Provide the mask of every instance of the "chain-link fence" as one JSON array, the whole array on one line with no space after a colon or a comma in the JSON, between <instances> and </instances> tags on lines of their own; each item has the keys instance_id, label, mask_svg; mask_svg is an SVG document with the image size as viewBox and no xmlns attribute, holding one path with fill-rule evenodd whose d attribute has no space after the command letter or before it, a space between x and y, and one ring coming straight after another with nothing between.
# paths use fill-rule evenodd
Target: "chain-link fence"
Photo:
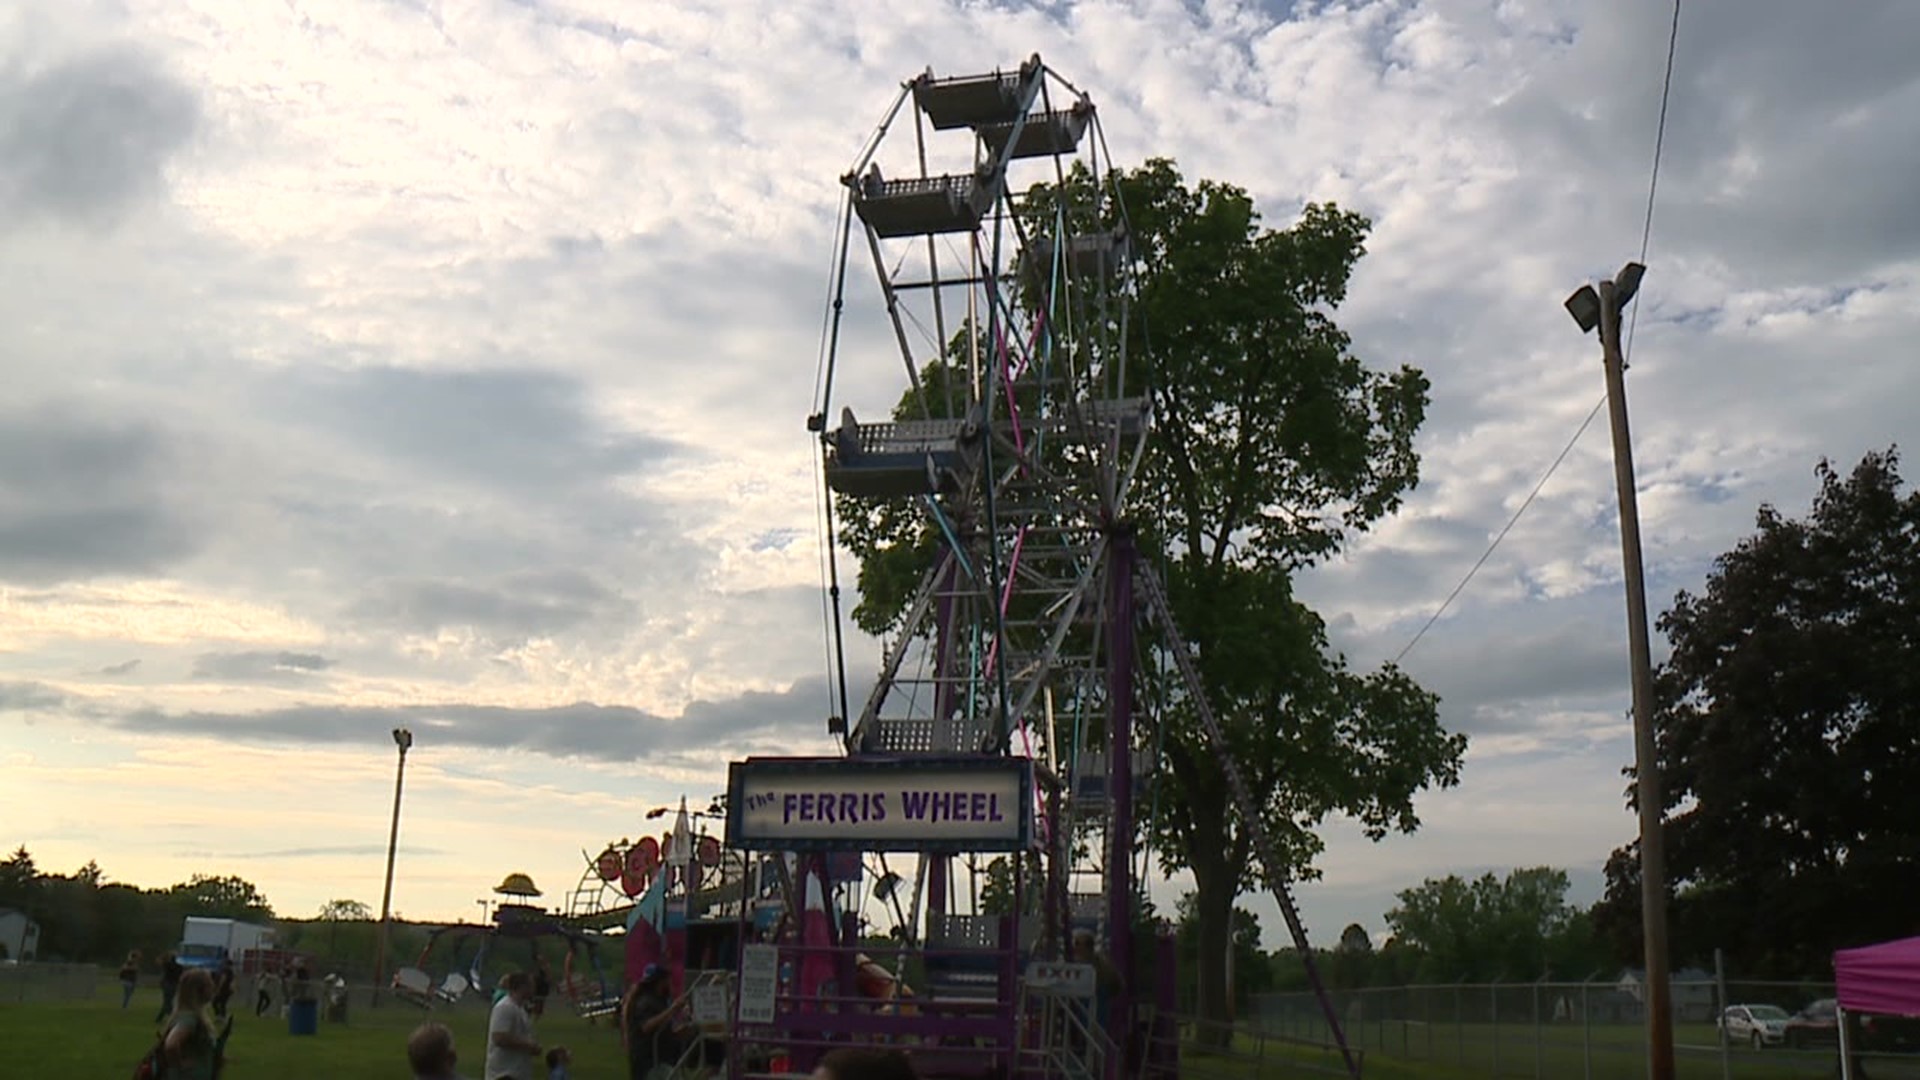
<instances>
[{"instance_id":1,"label":"chain-link fence","mask_svg":"<svg viewBox=\"0 0 1920 1080\"><path fill-rule=\"evenodd\" d=\"M99 975L97 967L89 964L30 963L0 964L0 1001L13 1003L88 1000L96 993Z\"/></svg>"},{"instance_id":2,"label":"chain-link fence","mask_svg":"<svg viewBox=\"0 0 1920 1080\"><path fill-rule=\"evenodd\" d=\"M1590 1080L1638 1080L1647 1074L1644 988L1631 976L1595 981L1432 985L1332 992L1348 1040L1374 1058L1437 1063L1471 1075ZM1710 978L1675 978L1672 999L1678 1075L1686 1080L1756 1080L1837 1076L1837 1030L1828 1004L1834 996L1832 984L1730 981L1723 986ZM1276 1036L1321 1042L1329 1037L1319 1000L1312 993L1256 994L1245 1025ZM1920 1080L1920 1037L1891 1022L1868 1028L1860 1064L1873 1079Z\"/></svg>"}]
</instances>

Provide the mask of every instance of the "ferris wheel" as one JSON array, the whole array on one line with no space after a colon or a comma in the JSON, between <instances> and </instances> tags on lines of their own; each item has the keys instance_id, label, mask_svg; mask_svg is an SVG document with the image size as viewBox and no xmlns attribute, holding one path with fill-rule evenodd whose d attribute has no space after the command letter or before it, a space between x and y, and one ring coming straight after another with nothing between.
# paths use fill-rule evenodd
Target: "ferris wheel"
<instances>
[{"instance_id":1,"label":"ferris wheel","mask_svg":"<svg viewBox=\"0 0 1920 1080\"><path fill-rule=\"evenodd\" d=\"M1068 802L1039 811L1064 861L1073 831L1111 831L1102 788L1109 772L1106 672L1117 644L1102 635L1109 590L1104 549L1126 515L1133 477L1145 452L1150 412L1146 396L1129 394L1126 340L1131 256L1125 222L1093 99L1034 56L1014 71L952 78L924 74L908 81L844 179L847 190L830 339L812 426L823 435L825 480L850 531L910 545L923 565L893 627L879 677L863 702L848 700L842 675L841 733L850 751L887 754L1014 753L1035 758L1068 781ZM840 317L846 310L850 251L870 258L879 290L868 298L883 319L909 388L902 399L858 403L836 398ZM1095 858L1073 883L1086 913L1097 918L1106 881Z\"/></svg>"},{"instance_id":2,"label":"ferris wheel","mask_svg":"<svg viewBox=\"0 0 1920 1080\"><path fill-rule=\"evenodd\" d=\"M1148 402L1126 395L1127 240L1116 198L1092 100L1034 57L1013 72L945 79L926 74L909 81L845 179L849 191L834 311L846 304L847 252L859 235L876 271L878 298L909 387L904 400L854 403L835 398L838 336L833 339L812 426L823 434L825 478L853 529L896 530L932 554L901 612L877 682L863 704L844 708L850 747L878 752L1064 752L1073 740L1043 730L1046 716L1091 705L1095 655L1072 632L1096 624L1104 526L1120 519L1147 439ZM913 150L905 176L881 163L909 103ZM932 145L943 132L963 156L956 171L931 173Z\"/></svg>"},{"instance_id":3,"label":"ferris wheel","mask_svg":"<svg viewBox=\"0 0 1920 1080\"><path fill-rule=\"evenodd\" d=\"M1154 512L1133 497L1153 421L1147 369L1128 361L1133 273L1141 264L1093 98L1034 56L1014 70L943 79L929 71L906 81L846 174L818 389L808 425L821 444L837 713L828 723L851 755L1015 755L1034 759L1046 780L1034 794L1046 883L1042 941L1058 949L1071 929L1096 926L1122 971L1130 961L1132 906L1145 866L1135 802L1153 768L1154 714L1135 687L1135 672L1163 664L1206 733L1266 865L1281 864L1218 727L1159 578L1136 551L1135 521ZM848 692L836 542L861 549L863 595L889 616L878 676L863 699ZM1290 890L1276 879L1273 890L1337 1038L1340 1021L1319 982ZM926 894L929 933L948 902L942 858L915 887L909 933ZM873 352L893 352L907 386L874 380ZM870 262L876 288L849 287L855 262ZM852 355L860 326L888 344Z\"/></svg>"}]
</instances>

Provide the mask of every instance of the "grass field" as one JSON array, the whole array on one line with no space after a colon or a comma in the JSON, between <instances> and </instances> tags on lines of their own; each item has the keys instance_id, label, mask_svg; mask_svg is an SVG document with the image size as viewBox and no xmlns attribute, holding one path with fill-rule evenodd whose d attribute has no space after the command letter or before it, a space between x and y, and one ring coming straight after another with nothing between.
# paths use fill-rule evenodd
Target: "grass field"
<instances>
[{"instance_id":1,"label":"grass field","mask_svg":"<svg viewBox=\"0 0 1920 1080\"><path fill-rule=\"evenodd\" d=\"M1636 1080L1645 1075L1639 1029L1630 1026L1542 1027L1537 1049L1533 1029L1519 1025L1435 1025L1365 1025L1354 1033L1365 1050L1367 1080L1461 1080L1492 1077L1590 1078L1594 1080ZM119 986L103 980L93 1000L0 1004L0 1044L11 1049L14 1064L0 1072L65 1080L115 1079L127 1076L153 1040L158 991L145 987L124 1013L118 1006ZM325 1080L405 1076L404 1039L427 1014L389 999L376 1010L356 996L346 1024L322 1023L318 1035L295 1037L277 1015L256 1019L248 1009L239 1012L228 1054L230 1080ZM1241 1035L1229 1056L1184 1055L1181 1075L1226 1080L1339 1074L1337 1055L1280 1040L1257 1040ZM537 1032L546 1045L565 1044L575 1051L575 1076L583 1080L624 1080L625 1069L616 1031L604 1022L592 1026L563 1008L544 1016ZM1733 1080L1810 1080L1835 1076L1833 1053L1741 1049L1728 1055ZM432 1014L454 1029L465 1075L477 1079L484 1054L485 1004L477 999ZM1717 1080L1724 1074L1711 1025L1684 1025L1677 1031L1683 1080ZM1920 1059L1872 1061L1873 1080L1920 1080Z\"/></svg>"},{"instance_id":2,"label":"grass field","mask_svg":"<svg viewBox=\"0 0 1920 1080\"><path fill-rule=\"evenodd\" d=\"M153 1016L159 1005L158 989L144 987L126 1011L119 1009L120 987L106 982L91 1001L0 1005L0 1045L8 1048L12 1064L0 1070L3 1075L45 1077L55 1080L117 1080L129 1076L154 1039ZM345 1025L322 1023L316 1036L290 1036L286 1021L276 1015L255 1019L250 1008L237 1011L225 1076L234 1080L339 1080L408 1076L404 1048L408 1033L427 1015L417 1008L387 999L379 1009L369 1009L356 997ZM569 1011L551 1012L537 1024L538 1037L547 1045L565 1044L575 1051L575 1076L583 1080L625 1080L626 1070L616 1030L604 1022L592 1027ZM479 1077L484 1056L486 1008L478 999L433 1015L454 1030L464 1076Z\"/></svg>"}]
</instances>

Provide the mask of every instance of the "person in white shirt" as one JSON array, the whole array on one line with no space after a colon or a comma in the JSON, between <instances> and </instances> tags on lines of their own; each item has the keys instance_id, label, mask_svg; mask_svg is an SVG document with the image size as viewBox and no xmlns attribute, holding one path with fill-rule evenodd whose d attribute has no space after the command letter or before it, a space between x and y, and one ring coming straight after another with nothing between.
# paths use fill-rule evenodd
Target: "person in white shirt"
<instances>
[{"instance_id":1,"label":"person in white shirt","mask_svg":"<svg viewBox=\"0 0 1920 1080\"><path fill-rule=\"evenodd\" d=\"M544 1050L536 1039L532 1020L526 1008L533 996L533 978L525 972L514 972L503 979L500 986L506 993L494 1006L489 1020L487 1049L483 1080L536 1080L535 1063Z\"/></svg>"}]
</instances>

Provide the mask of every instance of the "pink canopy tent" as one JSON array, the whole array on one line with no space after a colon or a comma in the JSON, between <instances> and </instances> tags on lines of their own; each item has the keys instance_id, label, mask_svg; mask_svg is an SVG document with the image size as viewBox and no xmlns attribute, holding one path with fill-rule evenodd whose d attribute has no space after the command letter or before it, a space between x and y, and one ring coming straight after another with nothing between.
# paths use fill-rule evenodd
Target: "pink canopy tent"
<instances>
[{"instance_id":1,"label":"pink canopy tent","mask_svg":"<svg viewBox=\"0 0 1920 1080\"><path fill-rule=\"evenodd\" d=\"M1833 959L1837 984L1837 999L1842 1008L1858 1013L1920 1016L1920 937L1910 937L1864 947L1835 951Z\"/></svg>"},{"instance_id":2,"label":"pink canopy tent","mask_svg":"<svg viewBox=\"0 0 1920 1080\"><path fill-rule=\"evenodd\" d=\"M1852 1080L1855 1074L1847 1013L1920 1015L1920 937L1910 937L1858 948L1836 951L1833 957L1837 984L1837 998L1841 1011L1839 1030L1842 1080Z\"/></svg>"}]
</instances>

